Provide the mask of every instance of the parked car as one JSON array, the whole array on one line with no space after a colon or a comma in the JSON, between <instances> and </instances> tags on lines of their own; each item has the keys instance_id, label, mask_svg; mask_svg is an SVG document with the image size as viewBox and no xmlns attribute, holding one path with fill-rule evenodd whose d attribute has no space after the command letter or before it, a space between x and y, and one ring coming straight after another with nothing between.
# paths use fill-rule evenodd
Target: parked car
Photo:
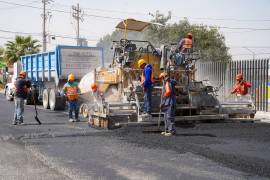
<instances>
[{"instance_id":1,"label":"parked car","mask_svg":"<svg viewBox=\"0 0 270 180\"><path fill-rule=\"evenodd\" d=\"M9 101L13 101L14 99L14 83L15 79L13 78L12 77L12 82L11 83L7 83L5 86L5 95L7 100Z\"/></svg>"}]
</instances>

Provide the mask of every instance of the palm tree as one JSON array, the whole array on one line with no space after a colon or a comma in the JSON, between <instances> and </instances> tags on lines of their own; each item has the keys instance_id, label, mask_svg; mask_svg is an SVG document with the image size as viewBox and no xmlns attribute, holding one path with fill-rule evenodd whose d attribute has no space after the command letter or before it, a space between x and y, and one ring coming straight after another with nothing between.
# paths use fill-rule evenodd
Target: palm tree
<instances>
[{"instance_id":1,"label":"palm tree","mask_svg":"<svg viewBox=\"0 0 270 180\"><path fill-rule=\"evenodd\" d=\"M4 67L5 66L4 57L4 48L2 47L0 47L0 68Z\"/></svg>"},{"instance_id":2,"label":"palm tree","mask_svg":"<svg viewBox=\"0 0 270 180\"><path fill-rule=\"evenodd\" d=\"M8 64L12 64L16 62L21 58L19 57L27 54L38 53L40 50L41 45L37 43L40 42L34 38L33 40L31 36L23 37L25 36L16 36L15 39L15 41L9 41L5 44L6 48L4 55L4 58L7 63Z\"/></svg>"}]
</instances>

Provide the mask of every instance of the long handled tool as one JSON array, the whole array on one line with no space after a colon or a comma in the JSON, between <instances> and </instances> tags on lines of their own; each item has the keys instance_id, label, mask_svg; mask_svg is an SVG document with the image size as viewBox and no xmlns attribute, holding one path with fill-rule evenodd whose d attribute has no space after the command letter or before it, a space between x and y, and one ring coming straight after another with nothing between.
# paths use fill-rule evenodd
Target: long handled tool
<instances>
[{"instance_id":1,"label":"long handled tool","mask_svg":"<svg viewBox=\"0 0 270 180\"><path fill-rule=\"evenodd\" d=\"M162 100L164 92L164 82L161 83L163 83L162 86L161 94L160 101L160 107L162 103ZM158 126L158 130L160 130L161 114L162 109L161 107L159 113Z\"/></svg>"},{"instance_id":2,"label":"long handled tool","mask_svg":"<svg viewBox=\"0 0 270 180\"><path fill-rule=\"evenodd\" d=\"M40 126L42 124L38 117L38 114L36 106L36 88L34 88L34 94L33 99L35 110L35 119L38 123Z\"/></svg>"}]
</instances>

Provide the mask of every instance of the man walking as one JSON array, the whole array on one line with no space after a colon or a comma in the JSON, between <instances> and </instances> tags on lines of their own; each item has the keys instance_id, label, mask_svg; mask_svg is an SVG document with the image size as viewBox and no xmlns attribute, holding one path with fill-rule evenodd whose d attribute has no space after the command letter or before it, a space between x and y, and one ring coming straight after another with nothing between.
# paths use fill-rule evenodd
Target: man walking
<instances>
[{"instance_id":1,"label":"man walking","mask_svg":"<svg viewBox=\"0 0 270 180\"><path fill-rule=\"evenodd\" d=\"M30 88L31 84L31 83L25 80L26 76L26 72L25 71L21 71L23 72L20 72L18 77L17 77L15 82L14 83L15 90L14 91L15 110L14 115L13 125L18 125L16 124L22 125L24 124L23 120L24 108L24 101L27 97L28 89Z\"/></svg>"},{"instance_id":2,"label":"man walking","mask_svg":"<svg viewBox=\"0 0 270 180\"><path fill-rule=\"evenodd\" d=\"M163 96L162 94L163 98L160 108L165 112L164 117L165 131L160 134L167 136L175 135L176 133L175 127L174 125L175 109L176 103L175 92L175 88L176 82L174 79L168 78L170 77L166 74L168 73L161 73L159 77L162 82L163 82L165 90Z\"/></svg>"},{"instance_id":3,"label":"man walking","mask_svg":"<svg viewBox=\"0 0 270 180\"><path fill-rule=\"evenodd\" d=\"M79 112L79 108L78 99L80 91L76 82L75 81L75 76L74 74L70 74L68 77L68 82L64 85L63 90L64 94L68 97L67 98L69 105L69 122L79 122L79 116L78 118ZM73 118L73 111L75 114L75 121Z\"/></svg>"}]
</instances>

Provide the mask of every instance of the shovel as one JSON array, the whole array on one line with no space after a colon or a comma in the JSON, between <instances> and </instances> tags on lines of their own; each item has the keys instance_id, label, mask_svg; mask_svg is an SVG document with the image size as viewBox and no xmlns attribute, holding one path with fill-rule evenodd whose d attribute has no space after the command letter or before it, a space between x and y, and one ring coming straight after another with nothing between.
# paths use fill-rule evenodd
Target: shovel
<instances>
[{"instance_id":1,"label":"shovel","mask_svg":"<svg viewBox=\"0 0 270 180\"><path fill-rule=\"evenodd\" d=\"M34 94L33 99L35 110L35 119L38 123L40 126L42 124L38 117L38 114L36 106L36 89L34 86Z\"/></svg>"}]
</instances>

